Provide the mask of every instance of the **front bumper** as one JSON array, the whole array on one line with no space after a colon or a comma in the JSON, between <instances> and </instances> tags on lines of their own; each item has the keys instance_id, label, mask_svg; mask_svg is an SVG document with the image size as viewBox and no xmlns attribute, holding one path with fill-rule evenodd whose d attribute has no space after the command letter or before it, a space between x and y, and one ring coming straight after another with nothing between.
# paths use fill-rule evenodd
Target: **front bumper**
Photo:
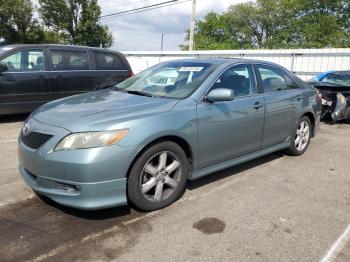
<instances>
[{"instance_id":1,"label":"front bumper","mask_svg":"<svg viewBox=\"0 0 350 262\"><path fill-rule=\"evenodd\" d=\"M20 173L26 184L36 192L47 197L60 204L75 208L87 210L94 210L108 208L127 204L126 191L126 178L109 181L90 183L80 183L54 179L40 176L36 176L28 171L21 165L19 167Z\"/></svg>"},{"instance_id":2,"label":"front bumper","mask_svg":"<svg viewBox=\"0 0 350 262\"><path fill-rule=\"evenodd\" d=\"M34 132L42 132L53 136L49 141L43 144L37 151L27 146L19 139L19 171L28 186L38 193L48 197L54 201L64 205L80 209L86 209L90 210L107 208L127 204L126 189L127 173L132 161L138 152L138 148L127 148L116 145L100 148L77 150L55 151L53 149L62 138L66 136L70 132L62 128L56 127L43 124L31 118L30 123Z\"/></svg>"}]
</instances>

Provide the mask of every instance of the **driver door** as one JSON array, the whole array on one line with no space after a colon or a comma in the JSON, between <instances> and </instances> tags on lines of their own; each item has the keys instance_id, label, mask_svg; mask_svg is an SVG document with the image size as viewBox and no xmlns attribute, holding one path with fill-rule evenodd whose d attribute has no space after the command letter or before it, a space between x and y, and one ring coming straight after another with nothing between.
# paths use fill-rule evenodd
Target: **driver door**
<instances>
[{"instance_id":1,"label":"driver door","mask_svg":"<svg viewBox=\"0 0 350 262\"><path fill-rule=\"evenodd\" d=\"M258 93L253 71L251 65L235 65L225 71L219 78L211 89L220 88L224 88L233 89L235 96L234 100L230 101L211 103L205 101L198 103L197 107L198 123L199 156L199 168L203 168L226 160L233 159L258 150L261 148L261 142L264 124L264 99Z\"/></svg>"},{"instance_id":2,"label":"driver door","mask_svg":"<svg viewBox=\"0 0 350 262\"><path fill-rule=\"evenodd\" d=\"M44 54L44 50L40 48L36 49L26 49L15 52L2 59L2 62L6 63L8 67L7 71L0 73L0 104L3 112L12 113L30 112L37 107L49 101L50 101L50 85L49 74L46 68L46 60Z\"/></svg>"}]
</instances>

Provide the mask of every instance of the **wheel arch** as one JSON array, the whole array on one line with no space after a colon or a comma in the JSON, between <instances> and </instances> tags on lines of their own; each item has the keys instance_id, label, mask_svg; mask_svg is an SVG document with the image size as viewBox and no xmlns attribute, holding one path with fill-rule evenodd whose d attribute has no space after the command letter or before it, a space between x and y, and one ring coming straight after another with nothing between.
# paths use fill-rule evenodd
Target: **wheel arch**
<instances>
[{"instance_id":1,"label":"wheel arch","mask_svg":"<svg viewBox=\"0 0 350 262\"><path fill-rule=\"evenodd\" d=\"M141 148L132 161L128 169L127 176L128 178L130 173L130 172L135 163L139 158L147 149L156 144L166 141L170 141L175 143L180 146L185 153L190 164L191 169L193 169L193 159L194 155L193 154L193 150L188 141L181 137L176 135L167 135L154 139Z\"/></svg>"},{"instance_id":2,"label":"wheel arch","mask_svg":"<svg viewBox=\"0 0 350 262\"><path fill-rule=\"evenodd\" d=\"M308 111L309 112L304 112L304 113L301 117L301 118L305 116L309 118L312 126L312 137L316 136L315 135L315 132L316 118L313 113Z\"/></svg>"}]
</instances>

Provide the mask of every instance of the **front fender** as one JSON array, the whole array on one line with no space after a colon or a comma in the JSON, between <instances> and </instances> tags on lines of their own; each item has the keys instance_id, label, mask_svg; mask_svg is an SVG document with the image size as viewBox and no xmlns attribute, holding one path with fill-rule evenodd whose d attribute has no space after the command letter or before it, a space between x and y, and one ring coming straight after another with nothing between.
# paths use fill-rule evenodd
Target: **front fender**
<instances>
[{"instance_id":1,"label":"front fender","mask_svg":"<svg viewBox=\"0 0 350 262\"><path fill-rule=\"evenodd\" d=\"M124 147L129 147L138 148L140 151L153 142L162 138L171 136L179 138L185 141L190 147L192 154L193 162L195 168L198 162L198 151L197 128L197 120L195 107L182 107L181 110L174 110L140 119L133 120L123 124L129 128L129 133L119 144Z\"/></svg>"}]
</instances>

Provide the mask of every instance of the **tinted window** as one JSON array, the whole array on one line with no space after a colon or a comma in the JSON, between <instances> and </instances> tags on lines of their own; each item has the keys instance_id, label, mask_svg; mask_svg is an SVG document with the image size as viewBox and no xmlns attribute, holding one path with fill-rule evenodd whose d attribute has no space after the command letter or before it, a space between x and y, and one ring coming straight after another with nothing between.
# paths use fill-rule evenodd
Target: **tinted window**
<instances>
[{"instance_id":1,"label":"tinted window","mask_svg":"<svg viewBox=\"0 0 350 262\"><path fill-rule=\"evenodd\" d=\"M55 70L89 70L89 64L88 55L86 51L82 51L60 50L51 50L51 59L52 69Z\"/></svg>"},{"instance_id":2,"label":"tinted window","mask_svg":"<svg viewBox=\"0 0 350 262\"><path fill-rule=\"evenodd\" d=\"M122 61L119 57L118 55L110 53L102 52L95 52L95 56L96 68L98 70L125 70L124 65Z\"/></svg>"},{"instance_id":3,"label":"tinted window","mask_svg":"<svg viewBox=\"0 0 350 262\"><path fill-rule=\"evenodd\" d=\"M254 94L256 93L256 90L251 71L251 68L245 65L238 65L240 66L235 66L225 71L220 77L215 84L213 88L223 88L232 89L237 97L242 96Z\"/></svg>"},{"instance_id":4,"label":"tinted window","mask_svg":"<svg viewBox=\"0 0 350 262\"><path fill-rule=\"evenodd\" d=\"M271 67L263 66L258 66L258 69L261 77L262 83L264 90L265 93L295 89L299 87L287 76L282 72L277 69Z\"/></svg>"},{"instance_id":5,"label":"tinted window","mask_svg":"<svg viewBox=\"0 0 350 262\"><path fill-rule=\"evenodd\" d=\"M52 50L51 53L51 57L52 69L57 70L62 70L64 68L63 59L63 52L59 50Z\"/></svg>"},{"instance_id":6,"label":"tinted window","mask_svg":"<svg viewBox=\"0 0 350 262\"><path fill-rule=\"evenodd\" d=\"M44 59L44 55L42 50L23 50L6 57L1 61L6 63L8 67L8 72L18 72L37 71L41 71L45 70Z\"/></svg>"}]
</instances>

